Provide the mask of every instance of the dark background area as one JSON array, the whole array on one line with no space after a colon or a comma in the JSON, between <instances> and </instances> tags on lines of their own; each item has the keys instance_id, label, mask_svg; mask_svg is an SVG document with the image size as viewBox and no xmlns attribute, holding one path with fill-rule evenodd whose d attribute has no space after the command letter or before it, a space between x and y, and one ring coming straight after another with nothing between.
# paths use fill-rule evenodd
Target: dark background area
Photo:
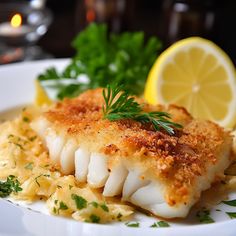
<instances>
[{"instance_id":1,"label":"dark background area","mask_svg":"<svg viewBox=\"0 0 236 236\"><path fill-rule=\"evenodd\" d=\"M126 31L144 31L147 37L154 35L159 37L163 42L165 47L182 38L195 35L211 39L226 51L230 55L234 62L236 62L236 32L235 28L236 20L236 1L232 0L223 1L209 0L202 1L198 0L175 1L169 0L125 0L125 7L121 14L118 16L119 26L118 30L110 27L110 30L119 32ZM46 51L56 57L71 57L74 53L71 43L76 34L80 31L87 25L86 16L88 10L84 4L88 2L107 2L106 4L123 0L47 0L46 6L52 11L54 19L47 33L41 39L38 44ZM115 12L110 18L102 19L95 18L94 21L111 23L112 17L117 19Z\"/></svg>"}]
</instances>

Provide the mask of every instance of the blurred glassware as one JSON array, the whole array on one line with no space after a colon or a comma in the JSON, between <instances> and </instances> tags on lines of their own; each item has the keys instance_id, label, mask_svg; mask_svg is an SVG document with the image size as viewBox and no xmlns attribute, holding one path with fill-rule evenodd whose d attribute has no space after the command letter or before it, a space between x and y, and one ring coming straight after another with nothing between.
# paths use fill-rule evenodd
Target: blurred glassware
<instances>
[{"instance_id":1,"label":"blurred glassware","mask_svg":"<svg viewBox=\"0 0 236 236\"><path fill-rule=\"evenodd\" d=\"M123 25L123 17L125 10L126 4L126 0L79 0L78 3L76 13L77 11L77 17L76 21L77 23L76 30L79 31L92 22L102 23L106 23L107 24L110 31L118 33L122 31Z\"/></svg>"},{"instance_id":2,"label":"blurred glassware","mask_svg":"<svg viewBox=\"0 0 236 236\"><path fill-rule=\"evenodd\" d=\"M34 8L39 9L44 7L45 6L45 2L47 1L44 0L30 0L30 5Z\"/></svg>"},{"instance_id":3,"label":"blurred glassware","mask_svg":"<svg viewBox=\"0 0 236 236\"><path fill-rule=\"evenodd\" d=\"M44 7L44 1L40 0L33 0L31 1L1 1L0 4L0 64L3 64L17 61L28 60L33 60L43 58L47 55L37 46L35 46L36 42L46 33L49 26L52 21L52 15L50 11Z\"/></svg>"},{"instance_id":4,"label":"blurred glassware","mask_svg":"<svg viewBox=\"0 0 236 236\"><path fill-rule=\"evenodd\" d=\"M167 46L183 38L194 36L202 36L207 38L211 38L214 28L215 21L215 17L214 0L164 0L163 7L164 17L162 21L162 27L163 37L167 45Z\"/></svg>"}]
</instances>

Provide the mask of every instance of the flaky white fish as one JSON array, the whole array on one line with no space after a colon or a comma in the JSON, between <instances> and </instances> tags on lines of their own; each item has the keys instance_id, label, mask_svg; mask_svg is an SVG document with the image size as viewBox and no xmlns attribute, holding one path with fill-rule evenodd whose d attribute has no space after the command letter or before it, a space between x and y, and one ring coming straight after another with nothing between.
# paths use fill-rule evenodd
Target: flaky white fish
<instances>
[{"instance_id":1,"label":"flaky white fish","mask_svg":"<svg viewBox=\"0 0 236 236\"><path fill-rule=\"evenodd\" d=\"M176 131L175 135L171 136L163 131L155 131L151 125L144 125L138 122L131 120L110 121L103 118L102 108L103 104L102 89L96 89L84 93L77 98L65 100L56 104L32 122L31 126L43 140L49 151L50 158L56 163L60 165L63 174L75 174L78 181L87 183L91 188L101 188L105 197L120 196L122 201L127 201L154 214L165 218L186 217L191 207L199 200L201 192L209 188L213 182L222 177L225 170L231 162L230 156L232 137L224 129L209 121L194 120L185 109L172 105L168 107L144 105L143 110L148 111L160 110L169 112L172 116L173 121L183 125L183 129Z\"/></svg>"}]
</instances>

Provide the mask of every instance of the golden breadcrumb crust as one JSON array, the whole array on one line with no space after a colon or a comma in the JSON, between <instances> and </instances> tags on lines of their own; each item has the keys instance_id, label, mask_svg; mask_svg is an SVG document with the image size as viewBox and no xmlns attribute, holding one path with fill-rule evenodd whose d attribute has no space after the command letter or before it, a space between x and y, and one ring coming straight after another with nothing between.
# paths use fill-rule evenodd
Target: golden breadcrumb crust
<instances>
[{"instance_id":1,"label":"golden breadcrumb crust","mask_svg":"<svg viewBox=\"0 0 236 236\"><path fill-rule=\"evenodd\" d=\"M171 205L188 202L194 196L196 199L201 193L197 193L196 182L199 176L203 177L207 175L208 167L212 165L217 165L221 158L225 158L227 165L230 163L229 158L229 153L232 140L231 136L215 123L208 121L202 121L194 119L191 116L184 108L173 105L167 107L161 106L144 105L144 111L155 111L159 110L169 112L172 116L172 120L183 125L183 129L175 131L175 135L172 136L163 131L155 131L151 125L144 125L133 120L110 121L103 118L102 108L103 104L102 89L98 89L85 92L77 98L73 99L67 99L62 102L57 103L54 107L44 114L47 119L57 131L77 140L78 144L87 148L91 151L100 152L108 155L110 168L118 161L122 160L131 168L138 168L142 170L143 178L156 178L162 181L168 188L166 195L167 202ZM223 174L220 170L215 176ZM139 102L143 103L143 99L138 99Z\"/></svg>"}]
</instances>

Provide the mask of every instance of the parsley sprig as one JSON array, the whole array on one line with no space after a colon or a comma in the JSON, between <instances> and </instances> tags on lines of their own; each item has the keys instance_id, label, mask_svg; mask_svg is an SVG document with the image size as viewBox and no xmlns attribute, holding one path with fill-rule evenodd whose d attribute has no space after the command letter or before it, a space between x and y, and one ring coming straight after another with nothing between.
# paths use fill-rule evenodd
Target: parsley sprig
<instances>
[{"instance_id":1,"label":"parsley sprig","mask_svg":"<svg viewBox=\"0 0 236 236\"><path fill-rule=\"evenodd\" d=\"M16 177L13 175L9 175L11 176L8 176L6 181L4 182L0 181L0 197L4 198L5 197L9 196L12 192L16 193L23 190L22 189L20 186L20 184Z\"/></svg>"},{"instance_id":2,"label":"parsley sprig","mask_svg":"<svg viewBox=\"0 0 236 236\"><path fill-rule=\"evenodd\" d=\"M174 128L183 128L180 124L175 123L171 121L171 115L166 112L157 111L153 112L144 112L141 105L135 101L134 97L132 97L125 91L123 91L121 86L111 85L107 85L107 89L103 89L103 95L105 103L103 107L103 117L112 121L123 119L131 119L135 120L144 124L146 123L150 123L153 125L154 129L158 131L162 128L168 133L172 135L174 134Z\"/></svg>"},{"instance_id":3,"label":"parsley sprig","mask_svg":"<svg viewBox=\"0 0 236 236\"><path fill-rule=\"evenodd\" d=\"M93 89L99 87L104 87L111 82L115 82L124 86L127 92L137 95L142 95L148 73L161 50L162 44L158 38L152 37L146 40L143 32L126 32L119 34L110 33L106 24L97 24L93 23L79 33L73 41L72 45L77 53L75 55L70 61L67 67L61 72L54 68L49 68L38 76L38 79L46 90L55 92L55 94L58 99L62 99L65 97L73 97L77 96L84 91L88 89ZM87 79L87 83L77 79L81 76Z\"/></svg>"}]
</instances>

